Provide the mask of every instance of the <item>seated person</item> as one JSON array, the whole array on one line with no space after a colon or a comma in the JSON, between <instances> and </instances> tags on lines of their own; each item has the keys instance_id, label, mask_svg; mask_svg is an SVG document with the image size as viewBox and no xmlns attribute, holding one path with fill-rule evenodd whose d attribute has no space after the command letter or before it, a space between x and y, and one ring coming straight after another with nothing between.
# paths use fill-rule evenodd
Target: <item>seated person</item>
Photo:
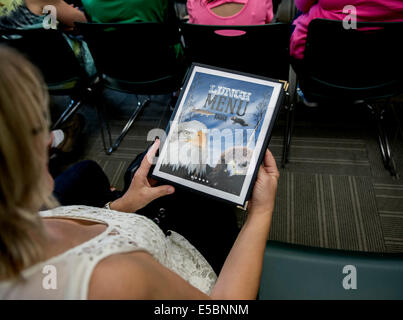
<instances>
[{"instance_id":1,"label":"seated person","mask_svg":"<svg viewBox=\"0 0 403 320\"><path fill-rule=\"evenodd\" d=\"M259 172L250 201L248 217L231 250L218 277L207 261L193 245L181 235L172 231L168 237L151 219L134 213L152 201L163 196L168 197L175 191L173 187L166 185L153 187L147 177L153 159L159 146L159 141L152 146L134 176L128 191L121 197L109 204L109 210L85 206L59 206L51 196L54 182L48 171L49 117L45 87L37 70L15 50L0 47L0 193L0 240L2 247L0 258L0 299L252 299L256 298L260 282L264 252L271 222L279 174L273 157L268 150ZM57 271L57 283L43 281L49 268ZM205 237L211 237L212 230L204 230ZM47 290L47 285L51 288L56 286L57 290ZM45 206L52 209L39 212Z\"/></svg>"},{"instance_id":2,"label":"seated person","mask_svg":"<svg viewBox=\"0 0 403 320\"><path fill-rule=\"evenodd\" d=\"M172 18L170 14L174 14L173 7L169 6L170 0L82 0L82 3L86 12L91 18L92 22L103 23L124 23L147 22L157 22L162 23Z\"/></svg>"},{"instance_id":3,"label":"seated person","mask_svg":"<svg viewBox=\"0 0 403 320\"><path fill-rule=\"evenodd\" d=\"M187 0L187 8L189 16L189 23L209 25L257 25L270 23L273 18L273 9L272 0Z\"/></svg>"},{"instance_id":4,"label":"seated person","mask_svg":"<svg viewBox=\"0 0 403 320\"><path fill-rule=\"evenodd\" d=\"M83 12L62 0L0 0L0 23L0 27L16 29L43 28L43 23L44 19L48 14L43 12L45 6L50 5L56 7L56 18L59 23L58 28L67 31L72 31L74 27L74 22L86 22L87 20ZM78 39L71 34L67 33L65 35L66 39L72 48L82 67L85 69L89 76L94 76L96 72L93 60L86 43Z\"/></svg>"},{"instance_id":5,"label":"seated person","mask_svg":"<svg viewBox=\"0 0 403 320\"><path fill-rule=\"evenodd\" d=\"M342 12L345 6L351 5L356 8L357 18L357 22L384 22L403 21L403 1L399 0L313 0L295 0L296 7L303 13L294 21L295 29L291 37L290 48L290 54L296 61L303 59L309 23L314 19L319 18L337 20L342 20L348 15Z\"/></svg>"},{"instance_id":6,"label":"seated person","mask_svg":"<svg viewBox=\"0 0 403 320\"><path fill-rule=\"evenodd\" d=\"M57 20L60 22L62 29L70 29L74 27L74 21L86 22L85 14L72 5L67 4L64 0L8 0L10 1L0 0L0 4L3 10L0 10L0 23L7 27L12 28L42 27L42 22L44 17L43 8L48 5L53 5L57 11Z\"/></svg>"}]
</instances>

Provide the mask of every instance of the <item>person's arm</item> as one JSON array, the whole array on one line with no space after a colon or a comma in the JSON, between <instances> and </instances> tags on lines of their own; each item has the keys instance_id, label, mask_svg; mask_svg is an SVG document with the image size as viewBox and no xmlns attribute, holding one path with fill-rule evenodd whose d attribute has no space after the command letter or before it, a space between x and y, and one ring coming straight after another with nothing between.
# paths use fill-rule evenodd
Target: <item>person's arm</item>
<instances>
[{"instance_id":1,"label":"person's arm","mask_svg":"<svg viewBox=\"0 0 403 320\"><path fill-rule=\"evenodd\" d=\"M317 0L295 0L295 4L297 8L297 9L304 13L307 13L313 5L317 3L319 1Z\"/></svg>"},{"instance_id":2,"label":"person's arm","mask_svg":"<svg viewBox=\"0 0 403 320\"><path fill-rule=\"evenodd\" d=\"M264 162L260 169L258 175L248 207L248 217L238 236L236 241L227 258L211 295L212 298L223 299L255 299L257 295L262 271L264 253L273 213L279 175L275 160L270 151L268 149L265 155Z\"/></svg>"},{"instance_id":3,"label":"person's arm","mask_svg":"<svg viewBox=\"0 0 403 320\"><path fill-rule=\"evenodd\" d=\"M272 20L274 15L273 9L273 5L272 0L266 0L266 12L265 23L267 24L271 23Z\"/></svg>"},{"instance_id":4,"label":"person's arm","mask_svg":"<svg viewBox=\"0 0 403 320\"><path fill-rule=\"evenodd\" d=\"M196 0L187 0L186 4L187 8L188 18L188 23L189 23L193 24L194 22L195 17L194 10L194 1Z\"/></svg>"},{"instance_id":5,"label":"person's arm","mask_svg":"<svg viewBox=\"0 0 403 320\"><path fill-rule=\"evenodd\" d=\"M27 5L31 10L30 5L33 9L36 7L39 12L34 12L38 14L43 14L42 12L43 8L47 5L53 5L56 9L56 19L63 25L69 28L74 28L74 22L87 22L87 20L84 13L77 8L72 5L67 4L65 1L61 0L26 0Z\"/></svg>"},{"instance_id":6,"label":"person's arm","mask_svg":"<svg viewBox=\"0 0 403 320\"><path fill-rule=\"evenodd\" d=\"M267 151L264 162L259 171L258 176L249 205L249 212L247 220L228 256L210 296L206 295L188 283L180 277L159 263L150 255L144 252L137 252L125 255L119 255L105 259L96 268L91 279L88 298L93 299L223 299L255 299L258 291L262 268L264 251L270 226L279 175L274 159L271 153Z\"/></svg>"},{"instance_id":7,"label":"person's arm","mask_svg":"<svg viewBox=\"0 0 403 320\"><path fill-rule=\"evenodd\" d=\"M125 194L120 198L110 203L110 209L125 212L135 212L144 207L152 201L160 197L172 194L175 190L173 186L165 185L156 187L152 187L153 181L147 177L156 153L160 145L160 140L157 139L144 158L140 166L133 177L129 188Z\"/></svg>"}]
</instances>

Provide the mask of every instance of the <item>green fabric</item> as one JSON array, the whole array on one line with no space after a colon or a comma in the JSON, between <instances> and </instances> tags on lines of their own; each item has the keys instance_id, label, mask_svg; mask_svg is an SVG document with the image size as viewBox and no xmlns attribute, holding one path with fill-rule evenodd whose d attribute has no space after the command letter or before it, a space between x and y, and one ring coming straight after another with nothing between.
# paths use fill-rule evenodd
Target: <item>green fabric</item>
<instances>
[{"instance_id":1,"label":"green fabric","mask_svg":"<svg viewBox=\"0 0 403 320\"><path fill-rule=\"evenodd\" d=\"M102 23L123 23L146 22L165 22L167 17L168 1L166 0L82 0L82 3L88 15L92 18L93 22Z\"/></svg>"}]
</instances>

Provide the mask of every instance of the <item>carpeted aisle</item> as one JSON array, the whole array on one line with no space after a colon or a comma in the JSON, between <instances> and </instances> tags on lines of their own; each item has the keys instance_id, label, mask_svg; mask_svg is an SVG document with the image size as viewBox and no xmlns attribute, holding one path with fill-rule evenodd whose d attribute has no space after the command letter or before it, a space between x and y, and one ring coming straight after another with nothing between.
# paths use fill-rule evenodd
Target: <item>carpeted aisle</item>
<instances>
[{"instance_id":1,"label":"carpeted aisle","mask_svg":"<svg viewBox=\"0 0 403 320\"><path fill-rule=\"evenodd\" d=\"M383 233L372 186L370 178L364 177L319 174L306 174L283 171L280 180L270 239L286 242L318 247L363 251L382 252L386 250L383 241Z\"/></svg>"}]
</instances>

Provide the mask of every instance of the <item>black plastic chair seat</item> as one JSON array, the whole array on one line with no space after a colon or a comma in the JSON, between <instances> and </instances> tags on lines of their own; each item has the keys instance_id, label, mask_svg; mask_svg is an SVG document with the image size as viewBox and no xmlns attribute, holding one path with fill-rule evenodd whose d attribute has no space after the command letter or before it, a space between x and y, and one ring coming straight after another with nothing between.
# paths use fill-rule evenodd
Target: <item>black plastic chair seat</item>
<instances>
[{"instance_id":1,"label":"black plastic chair seat","mask_svg":"<svg viewBox=\"0 0 403 320\"><path fill-rule=\"evenodd\" d=\"M338 85L334 83L324 81L313 76L305 79L303 78L298 81L301 89L304 93L305 98L309 101L322 102L327 104L346 103L357 101L363 101L370 102L395 96L402 92L403 83L400 81L391 81L380 84L373 84L372 86L364 87L358 87ZM315 88L315 90L310 91L310 88ZM330 102L329 97L333 97Z\"/></svg>"},{"instance_id":2,"label":"black plastic chair seat","mask_svg":"<svg viewBox=\"0 0 403 320\"><path fill-rule=\"evenodd\" d=\"M183 80L183 73L176 75L168 75L164 77L148 81L138 81L136 82L117 79L103 75L103 82L105 87L114 90L116 90L127 93L135 93L139 95L152 95L165 94L172 93L177 90Z\"/></svg>"}]
</instances>

